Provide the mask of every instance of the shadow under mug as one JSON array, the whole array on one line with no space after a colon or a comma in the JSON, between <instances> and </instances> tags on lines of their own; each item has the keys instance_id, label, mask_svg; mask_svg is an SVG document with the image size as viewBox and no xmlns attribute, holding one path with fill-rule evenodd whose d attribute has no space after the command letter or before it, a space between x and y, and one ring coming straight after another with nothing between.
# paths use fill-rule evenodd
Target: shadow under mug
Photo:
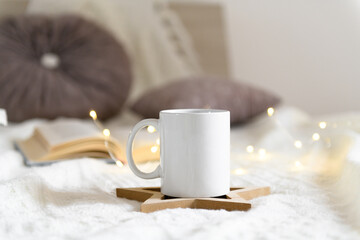
<instances>
[{"instance_id":1,"label":"shadow under mug","mask_svg":"<svg viewBox=\"0 0 360 240\"><path fill-rule=\"evenodd\" d=\"M135 125L129 135L126 152L129 165L132 171L139 177L146 179L161 178L161 192L165 195L175 197L213 197L225 195L229 192L230 188L230 112L225 110L205 109L176 109L172 110L164 110L159 113L160 119L146 119L141 121ZM135 164L132 155L133 141L137 132L146 126L154 126L160 133L160 164L153 172L147 173L140 171Z\"/></svg>"}]
</instances>

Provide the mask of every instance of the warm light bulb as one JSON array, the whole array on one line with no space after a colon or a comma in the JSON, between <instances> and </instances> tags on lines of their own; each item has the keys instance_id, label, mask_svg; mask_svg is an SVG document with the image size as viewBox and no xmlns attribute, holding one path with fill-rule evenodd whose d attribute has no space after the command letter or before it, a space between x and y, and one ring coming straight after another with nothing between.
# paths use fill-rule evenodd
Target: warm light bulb
<instances>
[{"instance_id":1,"label":"warm light bulb","mask_svg":"<svg viewBox=\"0 0 360 240\"><path fill-rule=\"evenodd\" d=\"M103 130L103 134L105 137L109 137L110 135L110 130L109 129L105 129Z\"/></svg>"},{"instance_id":2,"label":"warm light bulb","mask_svg":"<svg viewBox=\"0 0 360 240\"><path fill-rule=\"evenodd\" d=\"M151 150L152 153L156 153L158 150L158 146L152 146L150 150Z\"/></svg>"},{"instance_id":3,"label":"warm light bulb","mask_svg":"<svg viewBox=\"0 0 360 240\"><path fill-rule=\"evenodd\" d=\"M265 156L266 154L266 150L262 148L261 149L260 148L258 152L261 157Z\"/></svg>"},{"instance_id":4,"label":"warm light bulb","mask_svg":"<svg viewBox=\"0 0 360 240\"><path fill-rule=\"evenodd\" d=\"M297 139L294 143L294 146L299 149L302 148L302 142L298 140Z\"/></svg>"},{"instance_id":5,"label":"warm light bulb","mask_svg":"<svg viewBox=\"0 0 360 240\"><path fill-rule=\"evenodd\" d=\"M123 167L124 165L121 161L117 160L116 163L117 166L119 167Z\"/></svg>"},{"instance_id":6,"label":"warm light bulb","mask_svg":"<svg viewBox=\"0 0 360 240\"><path fill-rule=\"evenodd\" d=\"M159 145L160 145L160 139L158 137L156 140L156 144Z\"/></svg>"},{"instance_id":7,"label":"warm light bulb","mask_svg":"<svg viewBox=\"0 0 360 240\"><path fill-rule=\"evenodd\" d=\"M233 169L233 174L240 175L244 175L248 172L244 169L242 168L238 168L234 170Z\"/></svg>"},{"instance_id":8,"label":"warm light bulb","mask_svg":"<svg viewBox=\"0 0 360 240\"><path fill-rule=\"evenodd\" d=\"M299 161L296 161L295 163L295 167L300 170L301 169L303 168L303 164Z\"/></svg>"},{"instance_id":9,"label":"warm light bulb","mask_svg":"<svg viewBox=\"0 0 360 240\"><path fill-rule=\"evenodd\" d=\"M273 116L273 115L275 111L276 110L272 107L270 107L267 109L267 113L269 117Z\"/></svg>"},{"instance_id":10,"label":"warm light bulb","mask_svg":"<svg viewBox=\"0 0 360 240\"><path fill-rule=\"evenodd\" d=\"M252 145L248 145L246 148L246 151L249 153L253 153L254 151L254 147Z\"/></svg>"},{"instance_id":11,"label":"warm light bulb","mask_svg":"<svg viewBox=\"0 0 360 240\"><path fill-rule=\"evenodd\" d=\"M150 125L150 126L147 127L147 131L150 133L154 133L156 131L155 127Z\"/></svg>"},{"instance_id":12,"label":"warm light bulb","mask_svg":"<svg viewBox=\"0 0 360 240\"><path fill-rule=\"evenodd\" d=\"M267 154L266 150L262 148L261 147L258 151L258 155L260 160L265 160L267 156L266 154Z\"/></svg>"},{"instance_id":13,"label":"warm light bulb","mask_svg":"<svg viewBox=\"0 0 360 240\"><path fill-rule=\"evenodd\" d=\"M318 124L321 129L325 129L327 125L327 123L323 121L322 122L318 122L320 123Z\"/></svg>"},{"instance_id":14,"label":"warm light bulb","mask_svg":"<svg viewBox=\"0 0 360 240\"><path fill-rule=\"evenodd\" d=\"M318 141L320 139L320 135L318 133L314 133L312 136L313 141Z\"/></svg>"},{"instance_id":15,"label":"warm light bulb","mask_svg":"<svg viewBox=\"0 0 360 240\"><path fill-rule=\"evenodd\" d=\"M90 117L94 120L98 119L97 118L97 112L96 114L95 110L91 110L89 113Z\"/></svg>"}]
</instances>

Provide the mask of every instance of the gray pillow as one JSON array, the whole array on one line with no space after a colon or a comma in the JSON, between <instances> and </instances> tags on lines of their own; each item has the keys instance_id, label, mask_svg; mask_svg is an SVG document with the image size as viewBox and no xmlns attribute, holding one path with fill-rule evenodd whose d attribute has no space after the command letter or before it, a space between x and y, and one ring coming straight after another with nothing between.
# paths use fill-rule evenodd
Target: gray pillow
<instances>
[{"instance_id":1,"label":"gray pillow","mask_svg":"<svg viewBox=\"0 0 360 240\"><path fill-rule=\"evenodd\" d=\"M243 122L267 110L267 108L277 104L281 101L277 96L265 91L247 84L213 77L197 77L190 79L180 80L150 91L146 93L142 96L132 105L131 109L145 118L157 118L160 111L166 109L195 108L227 109L231 112L231 124Z\"/></svg>"},{"instance_id":2,"label":"gray pillow","mask_svg":"<svg viewBox=\"0 0 360 240\"><path fill-rule=\"evenodd\" d=\"M89 109L95 108L101 118L108 118L119 112L123 106L128 96L132 78L129 59L123 47L109 32L89 21L76 16L60 16L55 18L33 15L10 18L0 22L0 108L6 108L10 121L21 121L32 118L47 118L52 119L60 116L80 118L88 118Z\"/></svg>"}]
</instances>

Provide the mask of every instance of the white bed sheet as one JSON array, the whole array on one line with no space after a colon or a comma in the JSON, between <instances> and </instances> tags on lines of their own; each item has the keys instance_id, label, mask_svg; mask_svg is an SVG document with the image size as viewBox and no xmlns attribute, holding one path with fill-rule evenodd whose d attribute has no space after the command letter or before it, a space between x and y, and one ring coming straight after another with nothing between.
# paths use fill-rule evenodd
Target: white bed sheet
<instances>
[{"instance_id":1,"label":"white bed sheet","mask_svg":"<svg viewBox=\"0 0 360 240\"><path fill-rule=\"evenodd\" d=\"M229 212L221 210L170 209L147 214L139 212L140 202L115 198L115 187L160 186L160 179L146 180L137 178L127 167L121 168L91 159L82 159L63 162L44 167L27 168L23 166L21 155L13 149L12 139L29 137L34 126L43 121L34 120L0 129L0 239L106 239L110 238L127 239L291 239L358 239L360 226L360 196L359 135L356 123L360 118L358 114L331 116L321 119L311 119L299 110L287 107L278 110L273 120L266 117L261 117L246 125L232 129L232 169L242 168L245 175L232 174L231 186L271 186L272 195L252 200L253 208L246 212ZM249 144L267 149L268 155L263 159L259 160L255 154L248 154L243 150ZM327 120L339 125L336 129L320 131L316 125L317 120ZM324 141L313 143L309 137L315 131L319 131ZM108 124L114 129L123 127L124 121L117 118ZM302 151L292 147L295 138L303 141ZM155 168L156 163L142 164L143 169ZM135 120L126 119L126 124L131 123ZM324 140L330 138L331 146Z\"/></svg>"}]
</instances>

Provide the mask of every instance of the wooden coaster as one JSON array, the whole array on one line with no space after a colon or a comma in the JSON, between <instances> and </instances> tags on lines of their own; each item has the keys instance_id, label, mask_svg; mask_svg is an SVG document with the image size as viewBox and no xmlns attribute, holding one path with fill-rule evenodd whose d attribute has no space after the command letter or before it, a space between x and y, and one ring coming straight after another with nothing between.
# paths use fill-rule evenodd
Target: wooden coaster
<instances>
[{"instance_id":1,"label":"wooden coaster","mask_svg":"<svg viewBox=\"0 0 360 240\"><path fill-rule=\"evenodd\" d=\"M270 187L251 187L243 188L239 187L235 188L231 188L229 193L224 196L212 198L176 198L164 196L160 191L160 187L149 187L147 188L117 188L116 191L117 197L143 202L140 208L140 212L148 213L160 210L174 208L183 208L206 209L212 209L216 210L220 209L224 209L228 211L233 211L238 210L245 211L251 208L251 204L247 201L257 197L270 195Z\"/></svg>"}]
</instances>

